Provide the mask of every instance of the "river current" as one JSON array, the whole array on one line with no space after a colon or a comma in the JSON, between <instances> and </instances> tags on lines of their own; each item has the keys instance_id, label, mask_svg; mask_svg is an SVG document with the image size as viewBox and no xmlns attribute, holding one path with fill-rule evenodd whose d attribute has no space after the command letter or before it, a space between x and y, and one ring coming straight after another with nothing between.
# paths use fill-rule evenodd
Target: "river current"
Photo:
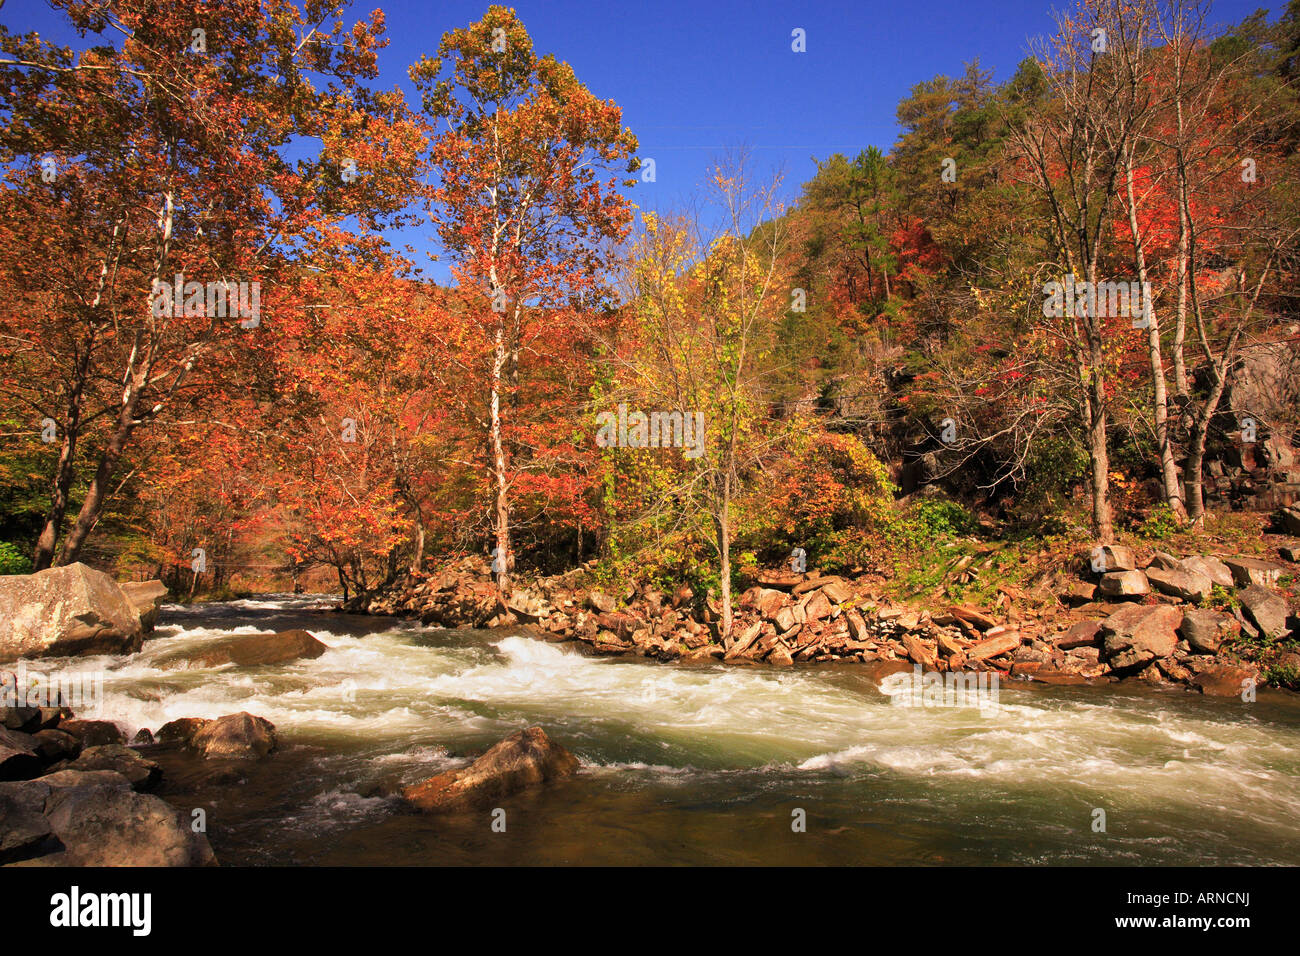
<instances>
[{"instance_id":1,"label":"river current","mask_svg":"<svg viewBox=\"0 0 1300 956\"><path fill-rule=\"evenodd\" d=\"M773 668L721 665L688 666L584 655L572 644L550 644L513 632L424 628L412 621L335 614L326 597L267 595L255 600L164 608L156 634L138 655L76 660L75 667L105 671L104 714L130 733L180 717L215 717L244 710L271 720L281 741L278 753L234 768L171 755L162 795L188 815L202 807L212 847L225 864L427 865L432 864L1300 864L1300 702L1294 694L1261 692L1256 702L1204 698L1179 689L999 684L997 708L911 706L909 674L873 681L862 666ZM398 788L462 764L511 732L536 724L580 758L582 769L572 780L502 801L503 819L487 811L427 817L406 811L394 794ZM305 626L331 649L318 659L262 668L195 668L176 662L177 652L220 637Z\"/></svg>"}]
</instances>

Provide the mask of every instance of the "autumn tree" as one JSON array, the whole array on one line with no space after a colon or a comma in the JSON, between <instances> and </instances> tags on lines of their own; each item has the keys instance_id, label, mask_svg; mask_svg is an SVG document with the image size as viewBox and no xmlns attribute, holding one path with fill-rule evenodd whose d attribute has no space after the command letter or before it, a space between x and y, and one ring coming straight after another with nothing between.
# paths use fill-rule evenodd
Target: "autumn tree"
<instances>
[{"instance_id":1,"label":"autumn tree","mask_svg":"<svg viewBox=\"0 0 1300 956\"><path fill-rule=\"evenodd\" d=\"M592 303L599 299L607 244L622 237L630 221L630 203L617 192L622 177L636 168L636 139L621 124L621 110L611 101L601 100L578 81L571 67L549 55L539 57L526 30L512 10L493 5L482 20L444 35L435 58L422 58L410 71L434 135L429 157L436 176L429 190L430 212L458 283L475 298L467 316L473 335L461 364L472 373L461 389L481 386L484 400L477 417L483 429L486 466L493 483L492 525L498 589L508 594L513 560L511 499L526 449L512 437L511 424L528 395L519 394L522 365L545 361L553 342L564 341L575 323L571 307L575 299Z\"/></svg>"},{"instance_id":2,"label":"autumn tree","mask_svg":"<svg viewBox=\"0 0 1300 956\"><path fill-rule=\"evenodd\" d=\"M181 409L210 408L229 369L260 366L266 331L280 315L302 304L291 291L301 263L328 250L371 256L382 244L354 240L343 226L349 216L372 228L403 206L420 141L398 94L371 93L363 83L376 75L376 50L382 45L383 15L350 25L335 1L233 0L216 13L198 0L63 0L55 4L81 33L114 39L77 54L31 35L18 37L0 29L0 153L9 187L0 192L0 238L8 251L0 280L13 294L0 341L5 399L31 416L33 434L52 421L59 451L52 467L48 511L34 551L36 567L75 561L121 480L121 466L138 433ZM322 143L319 159L290 160L288 146L312 137ZM63 532L79 473L89 473L72 526Z\"/></svg>"},{"instance_id":3,"label":"autumn tree","mask_svg":"<svg viewBox=\"0 0 1300 956\"><path fill-rule=\"evenodd\" d=\"M748 475L764 451L781 440L782 426L768 417L773 372L772 351L780 321L790 302L790 288L780 269L786 230L777 198L781 178L757 184L741 155L711 168L712 211L698 218L645 216L644 232L629 251L624 294L638 332L636 349L615 355L620 384L645 407L683 425L680 439L674 431L665 439L663 417L645 422L651 444L638 441L632 447L683 447L680 480L667 486L652 509L671 511L688 521L704 517L717 558L722 640L731 649L733 617L731 549L736 530L734 509ZM714 217L721 225L710 236L704 216Z\"/></svg>"}]
</instances>

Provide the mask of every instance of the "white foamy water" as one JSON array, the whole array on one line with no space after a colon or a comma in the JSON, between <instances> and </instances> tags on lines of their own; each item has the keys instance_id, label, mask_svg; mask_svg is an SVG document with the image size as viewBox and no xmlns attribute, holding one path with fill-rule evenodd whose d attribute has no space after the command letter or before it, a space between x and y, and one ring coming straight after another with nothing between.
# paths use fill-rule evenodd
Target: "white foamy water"
<instances>
[{"instance_id":1,"label":"white foamy water","mask_svg":"<svg viewBox=\"0 0 1300 956\"><path fill-rule=\"evenodd\" d=\"M1191 839L1214 859L1230 862L1233 846L1245 846L1246 862L1300 862L1300 714L1293 697L1263 695L1257 704L1201 698L1184 692L1000 684L997 708L903 706L905 674L875 685L858 669L662 665L647 661L583 656L574 648L501 632L442 631L402 621L318 614L304 624L300 618L327 600L269 596L225 605L166 609L157 634L137 656L78 661L76 666L106 670L104 714L131 732L181 717L213 717L244 710L273 721L284 747L312 748L315 780L297 816L345 825L393 812L391 802L358 792L357 779L389 773L408 783L464 762L453 754L479 749L523 726L539 723L580 757L592 786L732 801L788 792L826 801L835 814L849 817L865 804L903 819L931 820L945 842L958 844L989 828L1031 828L1045 848L1034 860L1097 859L1075 848L1093 807L1107 808L1122 859L1200 861ZM263 668L195 668L176 659L211 640L289 626L307 626L330 650L319 658Z\"/></svg>"}]
</instances>

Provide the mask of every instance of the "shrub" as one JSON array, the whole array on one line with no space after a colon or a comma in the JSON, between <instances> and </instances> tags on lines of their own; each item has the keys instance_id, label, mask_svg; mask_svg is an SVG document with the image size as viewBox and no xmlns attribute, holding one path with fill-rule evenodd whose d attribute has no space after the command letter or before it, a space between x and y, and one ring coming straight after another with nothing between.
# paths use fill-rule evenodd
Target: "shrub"
<instances>
[{"instance_id":1,"label":"shrub","mask_svg":"<svg viewBox=\"0 0 1300 956\"><path fill-rule=\"evenodd\" d=\"M0 575L29 574L32 570L32 563L27 555L11 542L0 542Z\"/></svg>"}]
</instances>

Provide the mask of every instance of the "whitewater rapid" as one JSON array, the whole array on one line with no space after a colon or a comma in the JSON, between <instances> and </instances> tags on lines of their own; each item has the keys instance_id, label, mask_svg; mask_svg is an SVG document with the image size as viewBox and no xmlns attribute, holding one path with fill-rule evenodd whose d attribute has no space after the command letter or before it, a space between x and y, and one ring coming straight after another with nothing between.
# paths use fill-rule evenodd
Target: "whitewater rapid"
<instances>
[{"instance_id":1,"label":"whitewater rapid","mask_svg":"<svg viewBox=\"0 0 1300 956\"><path fill-rule=\"evenodd\" d=\"M1289 696L1250 704L1140 688L1043 687L1003 681L996 708L907 706L906 674L873 683L856 667L778 669L724 665L682 666L632 659L585 656L572 647L505 632L447 631L400 620L348 618L321 612L330 600L282 595L220 605L168 606L154 638L136 656L78 659L77 667L104 669L104 715L131 733L181 717L213 717L244 710L272 721L284 748L304 748L316 777L301 795L301 819L317 826L345 826L395 813L392 800L367 795L366 781L382 776L405 784L462 763L472 753L525 725L539 724L580 758L591 786L602 792L654 794L660 804L691 794L720 805L791 794L827 801L828 816L851 816L860 805L922 826L931 815L940 841L958 850L981 829L1038 828L1027 856L999 849L1009 860L1099 860L1088 844L1088 816L1100 806L1125 834L1114 842L1134 859L1231 862L1235 845L1248 862L1300 862L1300 710ZM259 668L186 666L176 655L222 637L277 628L308 614L309 630L330 649L317 659Z\"/></svg>"}]
</instances>

